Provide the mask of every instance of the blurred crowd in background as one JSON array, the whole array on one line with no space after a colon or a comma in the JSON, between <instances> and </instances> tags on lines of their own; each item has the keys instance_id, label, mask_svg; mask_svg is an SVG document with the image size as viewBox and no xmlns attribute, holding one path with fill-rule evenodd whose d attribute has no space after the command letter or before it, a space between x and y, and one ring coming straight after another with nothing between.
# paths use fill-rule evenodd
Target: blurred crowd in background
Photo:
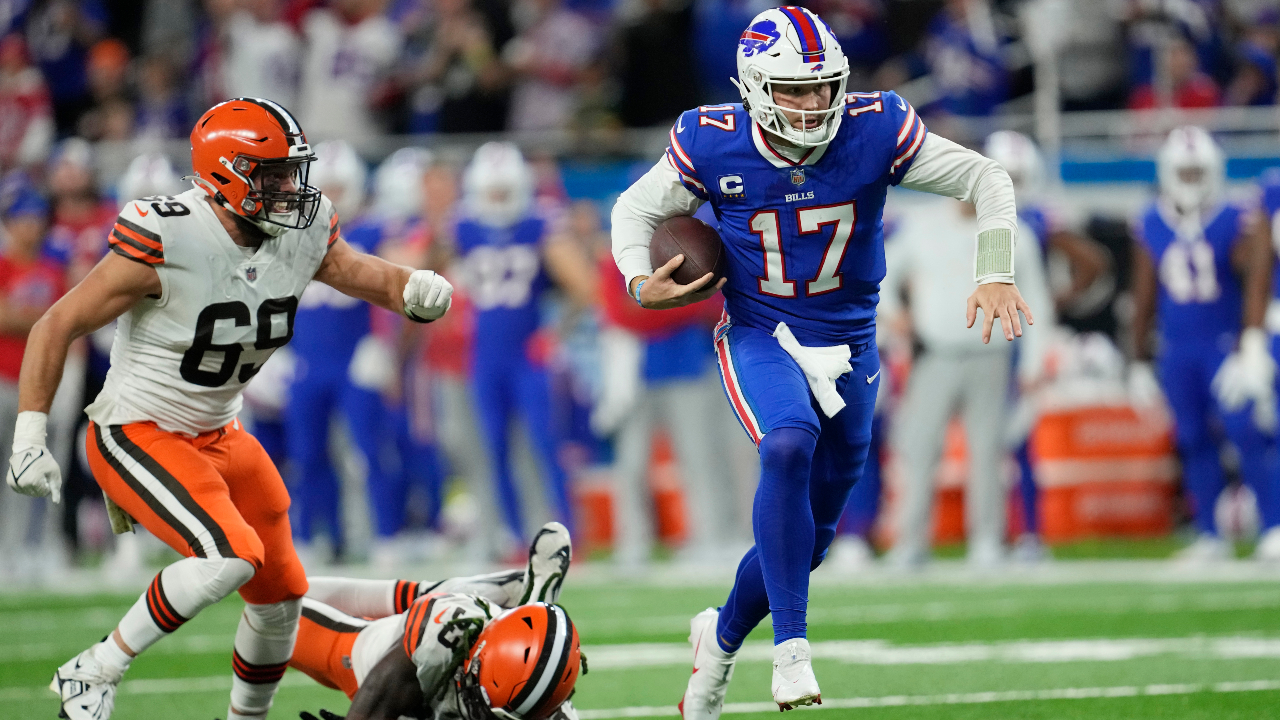
<instances>
[{"instance_id":1,"label":"blurred crowd in background","mask_svg":"<svg viewBox=\"0 0 1280 720\"><path fill-rule=\"evenodd\" d=\"M54 139L75 135L91 140L185 138L194 119L215 101L238 96L269 96L292 110L315 139L358 139L381 133L454 133L646 127L665 124L689 106L737 101L733 50L743 27L769 3L741 0L38 0L4 0L0 13L0 169L41 162ZM1266 0L1078 0L1059 21L1061 97L1064 110L1095 109L1269 105L1276 103L1280 8ZM808 4L829 23L853 65L849 90L910 87L906 95L925 115L985 116L1030 96L1034 78L1022 2L1007 0L816 0Z\"/></svg>"},{"instance_id":2,"label":"blurred crowd in background","mask_svg":"<svg viewBox=\"0 0 1280 720\"><path fill-rule=\"evenodd\" d=\"M757 455L723 398L710 332L721 314L716 299L680 311L644 312L627 296L609 252L608 197L576 198L562 178L567 160L534 151L507 170L508 194L532 198L511 222L537 217L533 254L476 252L463 219L489 192L466 158L408 147L389 155L358 155L362 140L396 134L604 130L664 126L698 103L733 102L734 48L742 29L767 3L726 0L148 0L0 0L0 437L11 435L23 339L38 316L101 259L119 206L137 197L181 193L184 158L162 143L186 137L193 119L214 103L235 96L267 96L293 110L321 154L311 178L338 206L348 242L400 262L443 271L460 290L446 319L423 328L313 285L301 302L292 353L279 352L250 386L245 416L291 485L296 541L307 564L371 560L381 570L445 555L517 562L530 530L551 516L572 523L581 549L630 569L667 559L694 567L732 564L748 544ZM891 266L879 341L886 374L874 456L849 508L831 559L856 568L892 545L891 563L916 568L928 558L930 539L958 540L946 501L929 484L969 461L969 560L983 566L1045 558L1028 436L1043 402L1124 397L1132 217L1059 204L1052 172L1025 137L998 134L986 150L1020 166L1020 190L1042 202L1025 215L1029 270L1018 277L1037 297L1038 326L1016 348L978 359L1002 367L1008 400L976 412L952 361L914 396L907 374L926 346L971 354L960 315L945 315L959 289L929 283L930 272L968 279L972 235L964 209L948 201L894 198L885 219ZM1261 0L1081 0L1072 3L1059 58L1063 110L1275 104L1280 7ZM1026 110L1034 81L1021 3L980 0L820 0L807 4L830 24L854 67L848 89L903 88L935 131L949 118ZM106 553L112 573L137 568L150 549L134 535L112 541L100 497L82 457L83 406L98 393L109 361L111 327L76 347L50 422L67 484L62 508L4 493L0 532L6 551L1 575L35 578ZM123 174L101 172L100 153L120 140L132 160ZM1139 532L1166 532L1192 515L1184 502L1158 506L1164 520ZM911 249L941 232L961 251L952 258ZM1167 440L1158 461L1173 464L1168 421L1150 426L1130 424ZM912 459L882 484L879 458ZM950 414L961 409L970 443L965 451ZM881 499L903 507L902 520L886 521ZM906 291L912 282L939 289L936 298ZM632 180L655 160L644 157L628 169ZM1172 469L1154 472L1159 483L1177 479Z\"/></svg>"}]
</instances>

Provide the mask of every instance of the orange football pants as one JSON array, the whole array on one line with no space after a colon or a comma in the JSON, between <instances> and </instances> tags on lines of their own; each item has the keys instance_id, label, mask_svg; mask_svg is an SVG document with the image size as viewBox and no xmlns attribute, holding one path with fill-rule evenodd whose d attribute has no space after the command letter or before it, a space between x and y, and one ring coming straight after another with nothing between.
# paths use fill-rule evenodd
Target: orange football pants
<instances>
[{"instance_id":1,"label":"orange football pants","mask_svg":"<svg viewBox=\"0 0 1280 720\"><path fill-rule=\"evenodd\" d=\"M290 500L282 478L260 443L236 420L220 429L189 437L163 431L150 422L102 427L90 422L86 441L89 463L95 479L106 495L149 531L185 557L242 558L255 566L255 576L238 590L246 603L269 604L302 597L308 588L306 575L293 546L288 515Z\"/></svg>"},{"instance_id":2,"label":"orange football pants","mask_svg":"<svg viewBox=\"0 0 1280 720\"><path fill-rule=\"evenodd\" d=\"M344 692L352 700L358 689L352 661L353 647L359 632L367 626L366 621L350 617L341 612L310 599L304 599L296 644L289 665L306 674L324 686Z\"/></svg>"}]
</instances>

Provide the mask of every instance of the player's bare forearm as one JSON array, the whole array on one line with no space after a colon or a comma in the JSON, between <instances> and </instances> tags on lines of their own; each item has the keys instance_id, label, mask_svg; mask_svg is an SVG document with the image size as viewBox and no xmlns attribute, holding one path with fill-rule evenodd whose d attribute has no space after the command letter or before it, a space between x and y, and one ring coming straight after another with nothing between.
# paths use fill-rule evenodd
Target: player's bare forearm
<instances>
[{"instance_id":1,"label":"player's bare forearm","mask_svg":"<svg viewBox=\"0 0 1280 720\"><path fill-rule=\"evenodd\" d=\"M120 257L113 253L107 255L80 283L50 308L31 328L23 358L19 382L19 411L48 411L61 378L69 346L76 339L101 328L128 310L145 296L159 296L163 290L155 268Z\"/></svg>"},{"instance_id":2,"label":"player's bare forearm","mask_svg":"<svg viewBox=\"0 0 1280 720\"><path fill-rule=\"evenodd\" d=\"M400 716L419 717L425 709L423 693L418 681L414 664L397 644L375 665L359 688L346 715L346 720L397 720Z\"/></svg>"},{"instance_id":3,"label":"player's bare forearm","mask_svg":"<svg viewBox=\"0 0 1280 720\"><path fill-rule=\"evenodd\" d=\"M1133 343L1132 354L1135 359L1145 361L1151 358L1150 330L1154 316L1157 287L1157 279L1154 263L1149 253L1140 243L1133 243L1132 258L1133 275L1132 294L1134 305L1132 332Z\"/></svg>"},{"instance_id":4,"label":"player's bare forearm","mask_svg":"<svg viewBox=\"0 0 1280 720\"><path fill-rule=\"evenodd\" d=\"M1262 327L1271 297L1273 263L1271 257L1272 249L1268 225L1259 213L1253 213L1247 219L1242 240L1234 249L1232 261L1243 280L1243 327Z\"/></svg>"},{"instance_id":5,"label":"player's bare forearm","mask_svg":"<svg viewBox=\"0 0 1280 720\"><path fill-rule=\"evenodd\" d=\"M638 276L632 279L629 292L634 298L639 291L641 306L647 309L669 309L686 306L707 299L724 287L728 278L722 278L716 283L712 283L713 274L709 273L686 285L677 284L670 276L683 262L684 255L675 255L666 265L656 269L651 276Z\"/></svg>"},{"instance_id":6,"label":"player's bare forearm","mask_svg":"<svg viewBox=\"0 0 1280 720\"><path fill-rule=\"evenodd\" d=\"M314 278L345 294L400 314L404 311L403 293L413 268L393 263L376 256L356 251L344 239L339 238L328 252Z\"/></svg>"},{"instance_id":7,"label":"player's bare forearm","mask_svg":"<svg viewBox=\"0 0 1280 720\"><path fill-rule=\"evenodd\" d=\"M1029 325L1034 325L1034 317L1031 309L1023 299L1015 284L1009 283L992 282L980 285L968 299L967 308L967 327L973 327L980 309L983 315L982 340L984 344L990 342L994 321L999 318L1001 327L1006 340L1011 341L1016 337L1020 337L1023 333L1018 313L1021 312Z\"/></svg>"},{"instance_id":8,"label":"player's bare forearm","mask_svg":"<svg viewBox=\"0 0 1280 720\"><path fill-rule=\"evenodd\" d=\"M581 246L571 237L553 237L544 245L543 254L548 272L555 284L566 294L576 310L582 310L595 305L598 296L595 270Z\"/></svg>"}]
</instances>

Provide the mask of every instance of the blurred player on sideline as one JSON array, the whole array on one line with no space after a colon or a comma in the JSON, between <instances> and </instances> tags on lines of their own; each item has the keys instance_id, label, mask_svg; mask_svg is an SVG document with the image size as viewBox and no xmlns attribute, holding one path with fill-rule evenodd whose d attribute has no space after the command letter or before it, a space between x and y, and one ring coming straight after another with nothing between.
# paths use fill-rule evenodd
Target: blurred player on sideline
<instances>
[{"instance_id":1,"label":"blurred player on sideline","mask_svg":"<svg viewBox=\"0 0 1280 720\"><path fill-rule=\"evenodd\" d=\"M1049 190L1044 160L1033 140L1017 131L998 131L988 136L984 146L984 154L1000 163L1009 174L1014 186L1020 221L1027 225L1037 240L1055 310L1059 314L1082 308L1092 310L1096 304L1095 284L1104 276L1110 263L1106 250L1097 243L1070 228L1064 218L1064 214L1047 195ZM1048 555L1039 537L1039 493L1030 456L1029 436L1036 419L1031 389L1023 384L1013 388L1015 406L1011 415L1009 438L1019 469L1019 488L1025 527L1013 550L1015 560L1034 563ZM1065 278L1058 282L1055 271L1064 260Z\"/></svg>"},{"instance_id":2,"label":"blurred player on sideline","mask_svg":"<svg viewBox=\"0 0 1280 720\"><path fill-rule=\"evenodd\" d=\"M61 500L61 473L45 444L47 413L71 342L120 317L105 389L87 410L91 421L86 449L95 478L107 495L114 526L123 531L137 521L186 558L163 569L110 635L58 668L50 686L70 720L106 720L112 713L117 685L134 657L237 588L246 602L234 645L230 718L265 718L292 651L306 578L293 548L286 510L290 502L281 477L257 441L238 422L242 390L274 351L290 341L299 297L313 277L341 291L426 323L445 314L452 287L435 273L398 266L355 251L342 239L339 219L330 202L306 182L314 154L289 111L268 100L241 98L215 105L198 120L191 136L194 188L175 196L159 196L133 201L122 210L108 240L112 251L36 323L29 338L20 380L19 415L6 482L18 492Z\"/></svg>"},{"instance_id":3,"label":"blurred player on sideline","mask_svg":"<svg viewBox=\"0 0 1280 720\"><path fill-rule=\"evenodd\" d=\"M604 324L600 332L602 391L592 415L592 426L600 435L615 437L614 488L614 562L629 570L647 565L654 545L653 499L649 482L653 432L658 426L666 430L675 454L688 503L690 541L680 550L680 559L697 564L711 564L726 559L725 547L730 543L733 502L724 502L723 493L733 485L727 467L718 400L719 390L715 377L713 349L705 338L720 311L711 301L654 314L641 308L625 293L625 286L610 253L599 255L600 299Z\"/></svg>"},{"instance_id":4,"label":"blurred player on sideline","mask_svg":"<svg viewBox=\"0 0 1280 720\"><path fill-rule=\"evenodd\" d=\"M380 365L360 364L361 374L367 378L369 387L381 391L387 415L387 429L394 440L398 465L388 469L379 482L368 487L374 515L374 543L370 554L375 567L389 569L433 549L402 533L408 519L408 508L413 489L420 489L426 499L426 526L429 531L437 531L443 502L444 466L437 439L433 378L418 352L430 336L439 332L435 326L430 333L386 311L375 309L370 349L379 348L377 356L370 352L363 359L388 358L384 372L374 372ZM413 147L396 151L379 166L375 174L373 205L366 220L369 230L378 234L378 254L391 261L417 267L438 269L436 233L426 213L430 198L426 179L435 165L431 152Z\"/></svg>"},{"instance_id":5,"label":"blurred player on sideline","mask_svg":"<svg viewBox=\"0 0 1280 720\"><path fill-rule=\"evenodd\" d=\"M530 720L577 720L569 701L582 663L576 630L564 610L556 605L571 559L570 535L563 525L554 522L544 525L529 548L526 568L437 581L371 580L312 576L303 602L298 641L289 664L327 687L341 690L353 701L346 720L394 720L402 716L421 717L424 710L439 719L487 720L495 715ZM476 679L486 687L481 694Z\"/></svg>"},{"instance_id":6,"label":"blurred player on sideline","mask_svg":"<svg viewBox=\"0 0 1280 720\"><path fill-rule=\"evenodd\" d=\"M1224 481L1213 417L1219 416L1228 438L1239 449L1241 475L1255 492L1263 531L1270 538L1280 522L1280 464L1276 444L1276 366L1263 325L1271 286L1272 254L1264 228L1246 210L1222 200L1226 161L1219 146L1204 129L1183 126L1172 131L1156 158L1160 196L1138 219L1134 246L1135 362L1129 373L1135 397L1156 401L1159 395L1152 366L1152 324L1159 338L1158 378L1173 413L1184 481L1191 498L1198 539L1178 555L1185 561L1204 562L1233 558L1233 547L1219 535L1214 512ZM1258 546L1258 556L1280 559L1280 543L1274 539Z\"/></svg>"},{"instance_id":7,"label":"blurred player on sideline","mask_svg":"<svg viewBox=\"0 0 1280 720\"><path fill-rule=\"evenodd\" d=\"M888 187L895 184L977 203L976 290L967 302L970 325L982 310L984 343L998 317L1007 341L1022 333L1018 311L1032 317L1012 281L1017 222L1012 183L997 163L928 132L913 108L893 92L845 93L850 65L827 25L807 9L784 7L763 11L744 32L737 46L738 84L744 104L706 106L685 112L672 129L666 157L621 195L613 214L614 256L632 294L643 307L661 309L699 302L723 285L726 313L714 335L727 396L760 452L761 474L754 507L755 546L744 556L725 606L700 613L693 621L694 669L681 704L685 719L714 720L720 713L738 648L749 632L771 612L775 646L772 693L781 710L821 701L806 635L809 573L823 560L848 497L867 457L879 369L875 340L876 289L885 272L881 217ZM715 209L728 260L727 278L711 286L711 273L686 286L670 279L682 255L654 270L647 248L655 226L668 217L691 214L708 200Z\"/></svg>"},{"instance_id":8,"label":"blurred player on sideline","mask_svg":"<svg viewBox=\"0 0 1280 720\"><path fill-rule=\"evenodd\" d=\"M534 179L530 168L515 145L494 142L479 147L463 179L463 197L454 239L462 283L474 312L472 360L472 380L477 412L489 452L495 490L511 544L524 537L524 512L516 489L510 453L512 421L519 416L528 434L547 492L549 509L556 518L572 527L572 513L567 474L560 460L552 424L550 390L545 363L538 344L544 302L553 286L563 289L572 308L589 308L595 301L594 271L578 244L564 235L559 219L550 217L534 208Z\"/></svg>"},{"instance_id":9,"label":"blurred player on sideline","mask_svg":"<svg viewBox=\"0 0 1280 720\"><path fill-rule=\"evenodd\" d=\"M940 200L941 207L923 207L904 216L892 240L886 244L887 273L881 284L879 316L890 323L903 312L900 296L907 290L911 331L922 347L914 360L894 423L893 448L902 465L904 482L897 538L890 560L899 567L912 568L926 562L929 553L936 471L942 456L948 424L954 413L962 417L967 444L969 467L965 498L967 561L975 568L989 569L1003 562L1006 524L1006 489L1004 467L1010 386L1014 348L1018 349L1017 379L1022 386L1032 386L1041 372L1053 312L1037 244L1026 226L1019 227L1019 236L1025 239L1015 259L1016 276L1028 302L1041 309L1036 327L1027 329L1017 344L986 344L952 320L952 309L974 290L974 282L965 272L973 260L964 240L978 232L972 205Z\"/></svg>"},{"instance_id":10,"label":"blurred player on sideline","mask_svg":"<svg viewBox=\"0 0 1280 720\"><path fill-rule=\"evenodd\" d=\"M312 557L311 540L318 524L328 532L334 561L343 559L346 548L341 507L341 485L333 461L330 424L336 412L341 414L351 439L363 457L367 470L366 483L372 497L386 485L382 448L385 441L385 413L378 391L395 368L384 343L371 335L370 306L319 281L311 281L300 298L295 325L296 338L291 346L297 362L287 393L284 418L287 457L291 461L294 531L300 557L307 561ZM333 204L340 217L348 219L342 236L357 252L374 253L380 240L379 228L362 217L367 173L363 161L348 143L337 141L317 144L312 176L314 184Z\"/></svg>"}]
</instances>

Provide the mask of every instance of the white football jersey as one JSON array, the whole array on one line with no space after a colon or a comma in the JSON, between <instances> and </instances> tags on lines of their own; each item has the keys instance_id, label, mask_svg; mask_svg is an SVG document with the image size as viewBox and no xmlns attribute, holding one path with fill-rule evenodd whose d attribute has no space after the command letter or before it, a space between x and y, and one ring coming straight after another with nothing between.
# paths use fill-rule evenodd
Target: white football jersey
<instances>
[{"instance_id":1,"label":"white football jersey","mask_svg":"<svg viewBox=\"0 0 1280 720\"><path fill-rule=\"evenodd\" d=\"M341 231L332 204L323 196L315 221L308 229L289 231L263 242L252 254L235 244L222 226L202 189L194 188L176 196L153 197L131 202L123 208L109 238L111 249L124 257L154 266L160 278L162 295L143 299L118 319L105 386L86 414L100 426L153 421L163 430L191 435L214 430L232 421L241 410L243 389L277 348L290 342L299 298Z\"/></svg>"}]
</instances>

